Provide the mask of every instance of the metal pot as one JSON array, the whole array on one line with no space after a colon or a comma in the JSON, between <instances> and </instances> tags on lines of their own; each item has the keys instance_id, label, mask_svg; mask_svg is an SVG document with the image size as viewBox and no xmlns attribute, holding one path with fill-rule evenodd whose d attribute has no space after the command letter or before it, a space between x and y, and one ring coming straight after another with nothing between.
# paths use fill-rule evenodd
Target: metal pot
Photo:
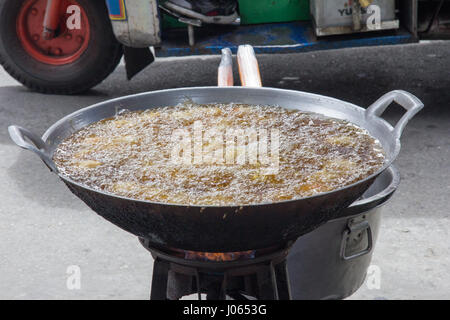
<instances>
[{"instance_id":1,"label":"metal pot","mask_svg":"<svg viewBox=\"0 0 450 320\"><path fill-rule=\"evenodd\" d=\"M311 232L300 237L291 248L288 258L288 268L293 299L342 299L351 295L363 284L367 269L370 263L380 227L382 207L391 197L396 190L400 182L400 176L398 170L392 166L377 178L370 188L365 192L362 198L343 210L342 217L330 221Z\"/></svg>"},{"instance_id":2,"label":"metal pot","mask_svg":"<svg viewBox=\"0 0 450 320\"><path fill-rule=\"evenodd\" d=\"M281 245L313 230L325 222L340 217L342 211L362 195L379 175L387 169L396 158L400 150L400 138L405 125L423 106L422 102L411 94L404 91L392 91L383 96L367 109L334 98L303 92L271 88L217 87L202 87L164 90L133 95L104 102L82 109L67 116L56 123L47 130L42 139L26 130L13 125L9 129L11 137L15 143L38 154L53 172L59 173L52 159L53 153L61 141L73 133L94 122L114 116L119 108L125 108L132 111L177 104L188 99L200 104L237 102L250 104L277 105L287 108L320 113L327 116L347 120L369 131L372 136L379 140L386 154L386 163L380 170L365 179L339 189L309 197L282 202L230 207L174 205L137 200L118 196L89 188L58 174L70 190L101 216L120 227L142 238L148 239L152 245L207 252L220 252L243 251ZM379 117L394 100L408 110L394 127Z\"/></svg>"}]
</instances>

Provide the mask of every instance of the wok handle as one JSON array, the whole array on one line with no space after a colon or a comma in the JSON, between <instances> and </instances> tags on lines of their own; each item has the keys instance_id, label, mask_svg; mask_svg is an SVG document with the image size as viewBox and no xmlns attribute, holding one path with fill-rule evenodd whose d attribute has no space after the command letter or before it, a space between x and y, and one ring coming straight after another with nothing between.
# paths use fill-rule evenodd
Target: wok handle
<instances>
[{"instance_id":1,"label":"wok handle","mask_svg":"<svg viewBox=\"0 0 450 320\"><path fill-rule=\"evenodd\" d=\"M412 94L402 90L394 90L384 95L367 108L366 113L366 118L376 117L380 117L389 105L394 101L400 105L407 110L407 111L397 123L393 130L394 137L399 140L405 127L409 120L413 118L424 106L424 105L417 97Z\"/></svg>"},{"instance_id":2,"label":"wok handle","mask_svg":"<svg viewBox=\"0 0 450 320\"><path fill-rule=\"evenodd\" d=\"M58 172L57 168L55 164L51 158L48 152L48 146L40 137L24 128L17 126L9 126L8 129L9 134L14 143L15 143L20 147L31 151L38 155L47 166L50 170L56 173ZM30 142L26 141L29 140Z\"/></svg>"}]
</instances>

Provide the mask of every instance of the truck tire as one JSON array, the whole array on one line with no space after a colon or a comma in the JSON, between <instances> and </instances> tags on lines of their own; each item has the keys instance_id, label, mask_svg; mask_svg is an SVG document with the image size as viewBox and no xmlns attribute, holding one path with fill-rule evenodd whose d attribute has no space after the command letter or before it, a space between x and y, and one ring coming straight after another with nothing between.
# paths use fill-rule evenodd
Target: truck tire
<instances>
[{"instance_id":1,"label":"truck tire","mask_svg":"<svg viewBox=\"0 0 450 320\"><path fill-rule=\"evenodd\" d=\"M61 0L59 26L54 38L47 41L42 35L44 17L47 0L0 0L0 63L9 74L24 85L34 91L51 94L74 94L84 92L98 84L114 71L123 54L122 46L114 36L104 0ZM70 5L79 7L71 7L72 11L68 9Z\"/></svg>"}]
</instances>

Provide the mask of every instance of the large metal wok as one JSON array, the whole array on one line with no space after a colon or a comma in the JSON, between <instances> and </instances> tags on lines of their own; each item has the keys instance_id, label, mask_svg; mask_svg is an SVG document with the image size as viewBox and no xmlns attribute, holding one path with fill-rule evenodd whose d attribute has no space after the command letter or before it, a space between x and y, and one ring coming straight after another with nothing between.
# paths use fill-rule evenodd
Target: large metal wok
<instances>
[{"instance_id":1,"label":"large metal wok","mask_svg":"<svg viewBox=\"0 0 450 320\"><path fill-rule=\"evenodd\" d=\"M400 138L405 125L423 106L420 100L411 94L404 91L393 91L384 95L366 110L350 103L324 96L303 92L270 88L216 87L198 87L194 88L173 89L137 94L100 103L80 110L65 117L50 127L41 138L25 129L15 126L9 127L9 132L14 142L21 147L35 152L54 173L58 174L71 191L97 213L116 225L140 237L149 239L150 243L159 247L171 247L189 250L215 252L241 251L269 247L293 240L310 231L329 220L338 218L343 209L359 198L369 187L376 177L389 167L400 151ZM134 111L177 104L187 99L203 104L236 102L249 104L278 105L287 108L320 113L327 116L347 120L367 129L382 144L387 156L385 165L374 174L365 179L351 185L329 192L310 197L289 201L232 207L175 205L136 200L113 195L88 188L60 174L52 160L53 153L61 141L73 133L92 123L115 115L119 107ZM383 112L394 101L404 107L407 111L394 127L380 117Z\"/></svg>"},{"instance_id":2,"label":"large metal wok","mask_svg":"<svg viewBox=\"0 0 450 320\"><path fill-rule=\"evenodd\" d=\"M149 241L149 245L207 252L222 252L243 251L264 248L286 243L343 214L343 210L361 196L378 176L390 166L400 152L400 138L405 125L424 106L415 96L403 91L393 91L383 96L366 110L346 102L323 96L302 92L268 88L252 88L230 87L233 83L231 50L224 49L218 75L218 84L221 88L213 87L174 89L139 94L103 102L68 115L49 128L42 139L23 128L11 125L9 132L15 143L38 154L51 170L59 175L73 193L101 216L120 227ZM283 106L289 108L320 113L332 117L348 120L366 129L381 142L387 156L385 165L373 175L361 181L334 191L292 201L228 207L222 206L198 206L176 205L135 200L93 190L77 183L59 173L52 159L53 153L62 140L91 123L114 116L121 107L133 111L178 104L189 99L199 104L216 103L239 103ZM237 57L241 82L245 86L262 86L257 60L252 46L239 46ZM393 100L403 106L407 111L394 128L379 117Z\"/></svg>"}]
</instances>

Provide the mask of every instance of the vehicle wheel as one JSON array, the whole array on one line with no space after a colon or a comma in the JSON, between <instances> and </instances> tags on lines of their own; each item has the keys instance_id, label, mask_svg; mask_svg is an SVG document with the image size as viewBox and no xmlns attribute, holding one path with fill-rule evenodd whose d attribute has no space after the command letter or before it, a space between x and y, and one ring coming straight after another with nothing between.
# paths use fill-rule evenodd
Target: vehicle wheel
<instances>
[{"instance_id":1,"label":"vehicle wheel","mask_svg":"<svg viewBox=\"0 0 450 320\"><path fill-rule=\"evenodd\" d=\"M102 81L115 69L122 56L122 47L114 36L104 0L61 0L59 26L54 38L49 40L44 39L42 35L43 23L47 0L0 0L0 62L8 73L17 80L32 90L44 93L61 94L74 94L88 90ZM69 5L76 5L80 8L81 28L70 30L67 26L67 20L71 14L66 12Z\"/></svg>"}]
</instances>

